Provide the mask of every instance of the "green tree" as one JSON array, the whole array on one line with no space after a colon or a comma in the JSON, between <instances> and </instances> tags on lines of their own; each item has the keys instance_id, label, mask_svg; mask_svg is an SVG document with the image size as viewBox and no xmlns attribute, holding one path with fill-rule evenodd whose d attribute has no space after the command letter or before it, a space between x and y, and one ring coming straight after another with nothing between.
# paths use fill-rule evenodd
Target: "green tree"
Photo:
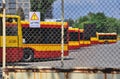
<instances>
[{"instance_id":1,"label":"green tree","mask_svg":"<svg viewBox=\"0 0 120 79\"><path fill-rule=\"evenodd\" d=\"M41 20L44 20L46 18L52 18L53 17L52 12L52 8L53 10L52 5L55 0L30 0L31 4L31 11L39 11L41 14Z\"/></svg>"},{"instance_id":2,"label":"green tree","mask_svg":"<svg viewBox=\"0 0 120 79\"><path fill-rule=\"evenodd\" d=\"M21 17L21 20L24 20L25 18L24 12L22 7L19 7L16 14Z\"/></svg>"},{"instance_id":3,"label":"green tree","mask_svg":"<svg viewBox=\"0 0 120 79\"><path fill-rule=\"evenodd\" d=\"M97 27L97 31L100 32L107 32L107 28L105 24L106 22L106 18L107 18L104 13L96 13L93 18L92 18L94 23L96 23Z\"/></svg>"},{"instance_id":4,"label":"green tree","mask_svg":"<svg viewBox=\"0 0 120 79\"><path fill-rule=\"evenodd\" d=\"M107 26L108 32L116 32L116 22L117 20L116 19L111 17L107 17L105 24Z\"/></svg>"},{"instance_id":5,"label":"green tree","mask_svg":"<svg viewBox=\"0 0 120 79\"><path fill-rule=\"evenodd\" d=\"M74 21L74 20L70 18L65 20L66 21L70 24L68 25L73 27Z\"/></svg>"},{"instance_id":6,"label":"green tree","mask_svg":"<svg viewBox=\"0 0 120 79\"><path fill-rule=\"evenodd\" d=\"M115 23L116 21L115 26L115 32L120 35L120 19L116 19Z\"/></svg>"},{"instance_id":7,"label":"green tree","mask_svg":"<svg viewBox=\"0 0 120 79\"><path fill-rule=\"evenodd\" d=\"M74 25L73 23L74 27L81 28L82 29L85 23L91 23L89 24L94 23L98 26L96 27L97 29L96 28L97 31L98 32L115 32L119 34L120 34L120 30L119 32L120 28L120 19L118 19L111 17L105 16L105 14L100 12L96 13L92 13L90 12L85 16L81 17L75 21Z\"/></svg>"},{"instance_id":8,"label":"green tree","mask_svg":"<svg viewBox=\"0 0 120 79\"><path fill-rule=\"evenodd\" d=\"M73 26L77 28L79 28L83 29L83 27L84 23L89 21L89 18L86 16L82 16L84 17L81 17L77 20L75 22Z\"/></svg>"}]
</instances>

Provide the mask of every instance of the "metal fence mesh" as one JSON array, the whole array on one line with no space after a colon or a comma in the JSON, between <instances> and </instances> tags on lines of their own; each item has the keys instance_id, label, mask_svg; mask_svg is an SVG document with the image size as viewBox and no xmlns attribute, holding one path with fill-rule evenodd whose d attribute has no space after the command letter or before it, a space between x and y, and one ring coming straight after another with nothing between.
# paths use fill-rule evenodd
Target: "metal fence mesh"
<instances>
[{"instance_id":1,"label":"metal fence mesh","mask_svg":"<svg viewBox=\"0 0 120 79\"><path fill-rule=\"evenodd\" d=\"M119 7L120 1L118 0L64 0L64 54L64 63L63 67L67 68L80 67L100 67L107 68L105 67L119 68L120 66L120 59L119 61L120 55L120 43L118 39L117 41L117 37L119 37L120 31L120 5ZM6 14L8 14L11 16L6 17L6 61L7 59L6 65L9 66L41 66L46 67L44 66L57 67L61 67L61 39L61 29L62 23L61 19L62 15L62 11L61 0L10 0L6 0L6 4L8 4L6 7ZM30 27L29 16L29 12L40 12L40 18L41 22L39 28L32 28ZM0 17L0 29L1 27L0 34L1 35L0 40L2 41L2 14ZM100 36L102 36L106 33L107 35L104 37L98 37L99 33L104 34ZM21 17L21 21L18 17L12 15L14 14L17 15ZM1 53L0 55L2 55L2 42L1 43ZM22 5L27 5L30 7L26 7ZM100 40L100 38L104 38L104 40ZM117 32L117 36L115 35ZM111 35L113 34L114 36ZM106 43L108 44L103 44Z\"/></svg>"}]
</instances>

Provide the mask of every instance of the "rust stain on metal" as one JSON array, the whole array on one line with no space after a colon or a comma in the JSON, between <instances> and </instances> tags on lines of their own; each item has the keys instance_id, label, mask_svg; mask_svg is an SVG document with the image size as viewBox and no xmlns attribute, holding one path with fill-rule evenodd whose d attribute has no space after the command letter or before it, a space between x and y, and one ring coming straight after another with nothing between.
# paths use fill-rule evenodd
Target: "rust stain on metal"
<instances>
[{"instance_id":1,"label":"rust stain on metal","mask_svg":"<svg viewBox=\"0 0 120 79\"><path fill-rule=\"evenodd\" d=\"M63 73L65 74L65 79L69 79L69 73L65 72L67 73Z\"/></svg>"},{"instance_id":2,"label":"rust stain on metal","mask_svg":"<svg viewBox=\"0 0 120 79\"><path fill-rule=\"evenodd\" d=\"M105 72L104 76L104 79L107 79L107 74Z\"/></svg>"},{"instance_id":3,"label":"rust stain on metal","mask_svg":"<svg viewBox=\"0 0 120 79\"><path fill-rule=\"evenodd\" d=\"M87 73L95 73L99 72L106 73L114 73L112 72L116 73L120 73L120 69L108 68L101 69L93 68L94 69L86 68L72 69L67 69L53 68L39 68L41 69L37 68L7 68L3 70L7 73L5 74L8 74L8 72L46 72L44 73L51 72L64 72L62 73L68 72L66 73L70 72L68 73L73 72Z\"/></svg>"}]
</instances>

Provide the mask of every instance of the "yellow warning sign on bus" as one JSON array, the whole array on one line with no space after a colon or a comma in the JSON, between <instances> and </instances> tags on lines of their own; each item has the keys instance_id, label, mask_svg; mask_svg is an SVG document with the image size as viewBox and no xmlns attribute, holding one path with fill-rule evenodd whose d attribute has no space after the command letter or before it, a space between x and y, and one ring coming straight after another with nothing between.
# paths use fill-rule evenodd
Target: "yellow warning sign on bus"
<instances>
[{"instance_id":1,"label":"yellow warning sign on bus","mask_svg":"<svg viewBox=\"0 0 120 79\"><path fill-rule=\"evenodd\" d=\"M33 28L40 28L40 12L30 12L29 18L30 22L30 27Z\"/></svg>"},{"instance_id":2,"label":"yellow warning sign on bus","mask_svg":"<svg viewBox=\"0 0 120 79\"><path fill-rule=\"evenodd\" d=\"M39 19L36 13L34 12L31 17L31 20L39 20Z\"/></svg>"}]
</instances>

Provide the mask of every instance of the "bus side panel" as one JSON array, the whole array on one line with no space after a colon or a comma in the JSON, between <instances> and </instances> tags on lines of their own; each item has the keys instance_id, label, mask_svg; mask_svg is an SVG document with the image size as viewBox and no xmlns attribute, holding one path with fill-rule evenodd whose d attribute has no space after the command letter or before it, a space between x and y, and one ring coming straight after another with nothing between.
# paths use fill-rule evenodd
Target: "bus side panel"
<instances>
[{"instance_id":1,"label":"bus side panel","mask_svg":"<svg viewBox=\"0 0 120 79\"><path fill-rule=\"evenodd\" d=\"M91 45L91 42L89 41L82 41L84 40L80 41L80 47L87 47Z\"/></svg>"},{"instance_id":2,"label":"bus side panel","mask_svg":"<svg viewBox=\"0 0 120 79\"><path fill-rule=\"evenodd\" d=\"M80 47L81 46L76 46L72 45L74 46L69 46L69 50L79 49Z\"/></svg>"},{"instance_id":3,"label":"bus side panel","mask_svg":"<svg viewBox=\"0 0 120 79\"><path fill-rule=\"evenodd\" d=\"M9 62L13 62L20 61L22 59L23 55L23 53L22 48L17 48L13 47L15 48L6 48L6 61ZM3 59L2 55L3 51L2 53L2 47L0 47L0 62L2 62L2 57Z\"/></svg>"},{"instance_id":4,"label":"bus side panel","mask_svg":"<svg viewBox=\"0 0 120 79\"><path fill-rule=\"evenodd\" d=\"M80 48L80 42L79 44L80 37L79 39L80 35L79 30L78 28L69 28L68 32L69 34L69 43L68 41L69 48L68 46L69 50L72 50Z\"/></svg>"},{"instance_id":5,"label":"bus side panel","mask_svg":"<svg viewBox=\"0 0 120 79\"><path fill-rule=\"evenodd\" d=\"M112 41L108 40L107 39L108 44L112 44L117 42L117 40L110 40ZM105 44L106 40L99 40L99 42L97 43L101 44Z\"/></svg>"},{"instance_id":6,"label":"bus side panel","mask_svg":"<svg viewBox=\"0 0 120 79\"><path fill-rule=\"evenodd\" d=\"M26 49L24 48L29 48L33 50L34 54L34 58L52 58L61 57L61 44L23 44L23 48ZM64 56L68 56L69 52L68 51L68 44L64 44Z\"/></svg>"},{"instance_id":7,"label":"bus side panel","mask_svg":"<svg viewBox=\"0 0 120 79\"><path fill-rule=\"evenodd\" d=\"M84 47L84 42L85 41L81 40L78 42L80 43L80 47Z\"/></svg>"},{"instance_id":8,"label":"bus side panel","mask_svg":"<svg viewBox=\"0 0 120 79\"><path fill-rule=\"evenodd\" d=\"M88 41L84 40L83 45L83 47L87 47L91 45L91 41L86 40Z\"/></svg>"},{"instance_id":9,"label":"bus side panel","mask_svg":"<svg viewBox=\"0 0 120 79\"><path fill-rule=\"evenodd\" d=\"M91 41L91 44L95 44L93 45L100 43L97 41Z\"/></svg>"},{"instance_id":10,"label":"bus side panel","mask_svg":"<svg viewBox=\"0 0 120 79\"><path fill-rule=\"evenodd\" d=\"M94 45L99 44L99 41L97 40L92 40L91 43L91 45Z\"/></svg>"},{"instance_id":11,"label":"bus side panel","mask_svg":"<svg viewBox=\"0 0 120 79\"><path fill-rule=\"evenodd\" d=\"M34 58L54 58L61 57L61 51L34 51L35 55L34 54ZM68 51L64 51L64 56L68 56L69 52L68 54Z\"/></svg>"},{"instance_id":12,"label":"bus side panel","mask_svg":"<svg viewBox=\"0 0 120 79\"><path fill-rule=\"evenodd\" d=\"M97 37L91 37L90 41L91 39L91 44L93 44L94 45L99 43Z\"/></svg>"},{"instance_id":13,"label":"bus side panel","mask_svg":"<svg viewBox=\"0 0 120 79\"><path fill-rule=\"evenodd\" d=\"M104 44L105 41L101 40L97 41L100 43L98 44Z\"/></svg>"},{"instance_id":14,"label":"bus side panel","mask_svg":"<svg viewBox=\"0 0 120 79\"><path fill-rule=\"evenodd\" d=\"M72 50L80 48L80 46L79 41L69 41L69 50Z\"/></svg>"}]
</instances>

